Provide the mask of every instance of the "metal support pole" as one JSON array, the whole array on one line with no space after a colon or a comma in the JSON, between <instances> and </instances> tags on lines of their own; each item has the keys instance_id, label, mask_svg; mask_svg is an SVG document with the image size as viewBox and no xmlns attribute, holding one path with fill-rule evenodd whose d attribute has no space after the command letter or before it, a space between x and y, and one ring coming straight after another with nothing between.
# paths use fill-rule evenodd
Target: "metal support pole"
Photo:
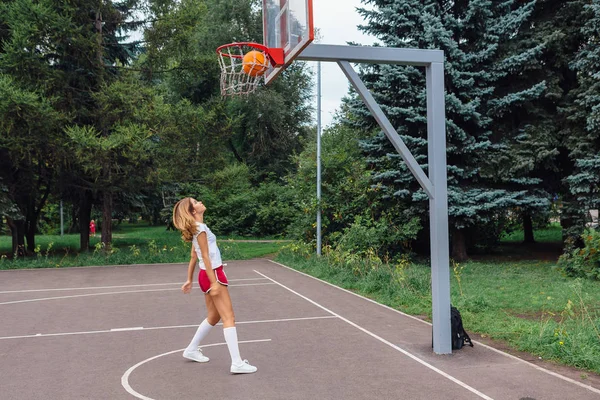
<instances>
[{"instance_id":1,"label":"metal support pole","mask_svg":"<svg viewBox=\"0 0 600 400\"><path fill-rule=\"evenodd\" d=\"M297 60L310 61L327 61L336 62L342 60L352 63L402 64L407 65L421 66L425 67L434 62L444 62L444 54L442 50L426 49L412 49L366 46L329 45L323 44L310 44L298 55Z\"/></svg>"},{"instance_id":2,"label":"metal support pole","mask_svg":"<svg viewBox=\"0 0 600 400\"><path fill-rule=\"evenodd\" d=\"M61 233L61 237L64 236L64 227L63 210L63 202L61 199L60 204L60 217Z\"/></svg>"},{"instance_id":3,"label":"metal support pole","mask_svg":"<svg viewBox=\"0 0 600 400\"><path fill-rule=\"evenodd\" d=\"M450 282L447 179L444 80L444 53L440 50L404 49L361 46L345 46L310 44L296 59L306 61L336 61L368 108L383 131L406 163L408 167L428 196L430 201L432 306L433 322L433 351L438 354L451 354L450 305ZM389 121L365 85L350 64L352 62L400 64L426 67L428 150L429 176L427 176Z\"/></svg>"},{"instance_id":4,"label":"metal support pole","mask_svg":"<svg viewBox=\"0 0 600 400\"><path fill-rule=\"evenodd\" d=\"M446 148L444 74L444 68L443 63L432 63L426 70L427 106L428 155L429 177L433 186L434 194L430 199L431 270L433 334L434 352L438 354L450 354L452 350L451 346L450 293L448 213Z\"/></svg>"},{"instance_id":5,"label":"metal support pole","mask_svg":"<svg viewBox=\"0 0 600 400\"><path fill-rule=\"evenodd\" d=\"M321 233L321 136L322 132L321 121L321 62L318 62L317 69L318 73L317 82L317 154L316 158L317 166L317 219L316 223L317 255L321 255L322 242Z\"/></svg>"}]
</instances>

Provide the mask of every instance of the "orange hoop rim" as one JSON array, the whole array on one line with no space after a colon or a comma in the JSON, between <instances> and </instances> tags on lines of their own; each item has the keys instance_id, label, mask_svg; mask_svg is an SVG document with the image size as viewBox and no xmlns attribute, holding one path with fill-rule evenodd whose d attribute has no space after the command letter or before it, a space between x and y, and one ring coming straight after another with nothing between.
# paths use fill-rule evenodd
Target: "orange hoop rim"
<instances>
[{"instance_id":1,"label":"orange hoop rim","mask_svg":"<svg viewBox=\"0 0 600 400\"><path fill-rule=\"evenodd\" d=\"M249 42L235 42L220 46L216 49L217 53L224 55L222 56L237 58L242 58L241 55L226 53L228 52L223 52L224 49L232 47L243 47L241 46L251 47L255 48L264 52L268 52L269 49L265 46L261 44Z\"/></svg>"},{"instance_id":2,"label":"orange hoop rim","mask_svg":"<svg viewBox=\"0 0 600 400\"><path fill-rule=\"evenodd\" d=\"M261 44L257 43L249 42L235 42L220 46L215 50L219 55L230 58L242 59L244 55L237 54L233 54L224 50L229 48L236 47L251 47L261 51L265 53L268 57L271 64L275 67L280 66L284 64L284 53L283 49L279 48L270 48Z\"/></svg>"}]
</instances>

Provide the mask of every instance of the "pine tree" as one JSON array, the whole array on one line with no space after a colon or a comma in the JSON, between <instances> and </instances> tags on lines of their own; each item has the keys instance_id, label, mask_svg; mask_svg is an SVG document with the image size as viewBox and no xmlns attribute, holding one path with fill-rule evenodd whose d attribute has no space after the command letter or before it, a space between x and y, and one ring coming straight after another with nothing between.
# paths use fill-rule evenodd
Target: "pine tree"
<instances>
[{"instance_id":1,"label":"pine tree","mask_svg":"<svg viewBox=\"0 0 600 400\"><path fill-rule=\"evenodd\" d=\"M523 46L510 52L508 46L533 12L534 2L478 0L448 1L426 0L366 0L365 4L373 4L374 10L360 10L369 22L362 30L379 38L385 46L430 49L441 49L445 52L448 184L450 226L452 237L452 256L458 260L466 258L467 247L476 238L480 241L484 234L498 235L497 230L509 210L519 207L534 209L548 208L549 202L544 193L529 189L532 182L527 176L513 176L499 173L500 160L507 157L508 144L495 124L509 109L540 97L545 90L545 82L539 81L514 87L500 87L500 81L511 75L517 75L538 59L542 48L537 45ZM382 65L363 69L362 77L417 160L426 168L427 142L426 137L426 97L423 71L411 66L396 66ZM417 187L415 181L382 134L364 146L372 162L375 182L383 191L390 204L411 209L421 214L427 210L425 193ZM360 118L359 126L374 127L374 121L356 98L352 102L352 110Z\"/></svg>"},{"instance_id":2,"label":"pine tree","mask_svg":"<svg viewBox=\"0 0 600 400\"><path fill-rule=\"evenodd\" d=\"M531 155L518 163L532 168L530 175L540 178L542 187L560 201L560 218L564 239L577 233L580 229L583 212L576 198L572 193L565 177L573 174L576 167L571 152L573 138L581 137L585 129L581 120L575 121L571 116L579 110L576 100L580 77L573 65L574 58L585 42L586 38L581 28L588 18L584 8L588 0L538 0L530 22L521 33L522 40L529 40L545 45L539 65L530 69L521 77L526 80L532 80L539 76L545 77L548 86L544 96L532 103L527 109L527 118L531 123L513 147L515 154L529 151Z\"/></svg>"},{"instance_id":3,"label":"pine tree","mask_svg":"<svg viewBox=\"0 0 600 400\"><path fill-rule=\"evenodd\" d=\"M576 126L581 126L580 134L571 136L568 142L571 157L575 163L575 168L573 172L567 179L571 193L577 200L576 208L580 211L580 223L574 226L573 234L580 233L584 226L584 222L588 209L600 208L600 46L600 0L593 0L590 4L586 5L584 10L587 21L580 30L585 38L584 45L576 56L573 67L578 72L579 86L576 92L575 107L570 108L571 114L568 119Z\"/></svg>"},{"instance_id":4,"label":"pine tree","mask_svg":"<svg viewBox=\"0 0 600 400\"><path fill-rule=\"evenodd\" d=\"M496 119L494 125L506 145L505 156L498 159L498 171L505 176L521 177L529 181L529 190L546 191L548 197L559 195L564 204L568 204L571 196L567 185L563 178L573 172L574 164L570 159L565 139L575 136L583 129L580 125L573 124L563 110L568 109L573 103L573 93L577 86L577 72L571 67L572 61L585 39L580 29L585 20L583 10L585 0L537 0L531 18L522 27L512 40L504 44L505 51L514 53L522 49L542 47L539 62L529 63L517 74L511 74L499 82L499 87L506 87L511 90L524 87L544 76L546 89L543 95L531 101L516 104L506 110L501 118ZM548 220L548 210L533 209L523 206L518 211L525 235L525 242L534 242L533 227L534 220L544 223ZM577 207L562 207L562 223L569 225L568 211Z\"/></svg>"}]
</instances>

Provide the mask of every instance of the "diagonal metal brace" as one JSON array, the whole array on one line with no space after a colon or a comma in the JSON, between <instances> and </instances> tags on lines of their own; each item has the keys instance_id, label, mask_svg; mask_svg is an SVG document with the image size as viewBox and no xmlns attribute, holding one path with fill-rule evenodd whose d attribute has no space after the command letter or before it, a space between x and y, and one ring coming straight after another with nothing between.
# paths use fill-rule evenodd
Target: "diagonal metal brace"
<instances>
[{"instance_id":1,"label":"diagonal metal brace","mask_svg":"<svg viewBox=\"0 0 600 400\"><path fill-rule=\"evenodd\" d=\"M407 165L409 169L415 177L430 199L434 199L434 190L431 182L394 128L356 72L348 61L338 61L338 64L355 89L369 109L379 125Z\"/></svg>"}]
</instances>

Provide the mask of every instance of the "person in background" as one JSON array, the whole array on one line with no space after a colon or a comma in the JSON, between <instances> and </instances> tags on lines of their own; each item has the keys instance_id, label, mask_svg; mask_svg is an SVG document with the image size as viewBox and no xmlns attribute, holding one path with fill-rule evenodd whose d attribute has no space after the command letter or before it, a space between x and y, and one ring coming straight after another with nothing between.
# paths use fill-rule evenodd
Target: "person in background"
<instances>
[{"instance_id":1,"label":"person in background","mask_svg":"<svg viewBox=\"0 0 600 400\"><path fill-rule=\"evenodd\" d=\"M90 236L95 237L96 232L96 228L95 221L92 219L89 226Z\"/></svg>"}]
</instances>

